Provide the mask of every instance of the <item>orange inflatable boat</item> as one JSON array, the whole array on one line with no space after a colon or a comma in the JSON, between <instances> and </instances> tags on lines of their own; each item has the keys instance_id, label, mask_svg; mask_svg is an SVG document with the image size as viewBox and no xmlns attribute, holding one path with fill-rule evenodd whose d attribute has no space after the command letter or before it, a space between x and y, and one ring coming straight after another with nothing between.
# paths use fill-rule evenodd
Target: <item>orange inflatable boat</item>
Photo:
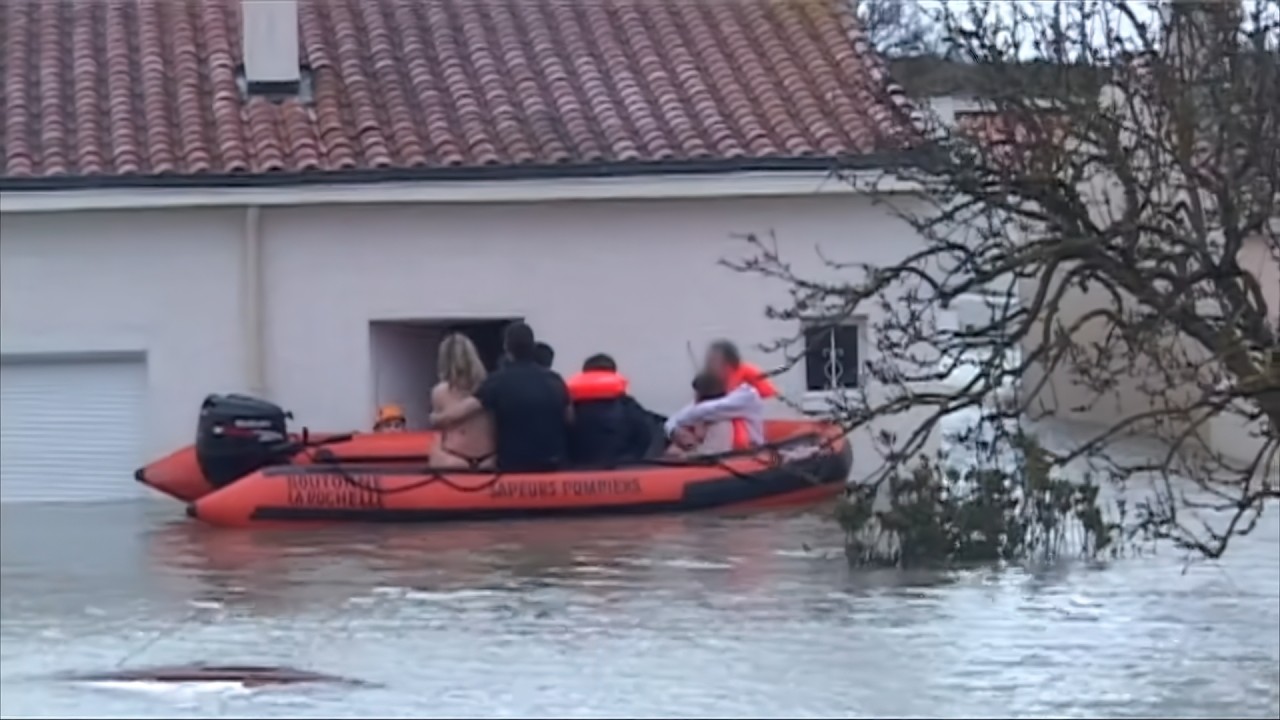
<instances>
[{"instance_id":1,"label":"orange inflatable boat","mask_svg":"<svg viewBox=\"0 0 1280 720\"><path fill-rule=\"evenodd\" d=\"M422 463L333 461L308 465L289 464L261 468L194 501L188 507L188 515L214 525L234 527L301 522L413 522L676 512L728 507L766 506L807 503L842 492L851 464L851 449L838 427L810 421L774 421L766 424L767 446L753 450L688 460L655 460L617 469L564 471L551 474L503 474L492 471L436 471Z\"/></svg>"},{"instance_id":2,"label":"orange inflatable boat","mask_svg":"<svg viewBox=\"0 0 1280 720\"><path fill-rule=\"evenodd\" d=\"M177 450L135 471L134 476L137 481L183 502L191 502L262 467L270 465L305 465L313 463L316 456L355 462L425 462L439 435L433 432L373 433L288 433L286 424L291 415L273 404L252 397L233 395L208 395L201 405L196 443Z\"/></svg>"},{"instance_id":3,"label":"orange inflatable boat","mask_svg":"<svg viewBox=\"0 0 1280 720\"><path fill-rule=\"evenodd\" d=\"M814 421L783 420L766 422L766 446L717 456L676 460L655 459L620 468L570 470L552 474L507 475L490 470L435 470L426 464L436 433L289 434L286 427L290 414L270 403L242 395L209 395L202 404L195 443L136 471L138 481L188 503L188 515L215 525L228 526L306 522L421 522L550 516L659 513L729 507L808 503L842 491L851 465L851 450L839 427Z\"/></svg>"}]
</instances>

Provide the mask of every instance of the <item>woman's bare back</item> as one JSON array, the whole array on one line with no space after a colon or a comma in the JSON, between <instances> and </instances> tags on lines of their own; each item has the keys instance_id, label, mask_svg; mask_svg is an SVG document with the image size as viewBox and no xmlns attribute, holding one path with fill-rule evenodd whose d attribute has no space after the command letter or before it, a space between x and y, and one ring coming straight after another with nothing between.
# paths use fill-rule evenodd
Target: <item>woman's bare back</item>
<instances>
[{"instance_id":1,"label":"woman's bare back","mask_svg":"<svg viewBox=\"0 0 1280 720\"><path fill-rule=\"evenodd\" d=\"M438 466L468 467L474 463L482 467L492 467L495 451L493 422L488 412L481 412L443 431L440 441L432 453L431 464ZM467 399L470 395L458 392L442 381L432 389L431 398L433 411L444 411Z\"/></svg>"}]
</instances>

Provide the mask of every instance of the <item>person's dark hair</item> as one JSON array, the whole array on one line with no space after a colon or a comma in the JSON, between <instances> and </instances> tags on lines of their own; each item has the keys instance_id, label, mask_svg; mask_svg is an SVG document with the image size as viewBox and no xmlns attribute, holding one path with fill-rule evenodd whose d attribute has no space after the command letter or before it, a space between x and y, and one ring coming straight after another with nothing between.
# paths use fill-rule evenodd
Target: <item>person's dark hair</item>
<instances>
[{"instance_id":1,"label":"person's dark hair","mask_svg":"<svg viewBox=\"0 0 1280 720\"><path fill-rule=\"evenodd\" d=\"M691 384L698 402L715 399L722 397L726 394L725 384L722 379L710 373L702 372L696 376Z\"/></svg>"},{"instance_id":2,"label":"person's dark hair","mask_svg":"<svg viewBox=\"0 0 1280 720\"><path fill-rule=\"evenodd\" d=\"M729 366L736 368L741 364L741 356L739 351L734 343L726 339L720 339L710 343L710 349L723 357Z\"/></svg>"},{"instance_id":3,"label":"person's dark hair","mask_svg":"<svg viewBox=\"0 0 1280 720\"><path fill-rule=\"evenodd\" d=\"M582 368L584 372L594 371L611 372L617 372L617 367L616 363L612 357L603 353L598 353L587 358L584 362Z\"/></svg>"},{"instance_id":4,"label":"person's dark hair","mask_svg":"<svg viewBox=\"0 0 1280 720\"><path fill-rule=\"evenodd\" d=\"M504 349L514 360L525 361L534 361L536 344L533 330L527 323L516 321L507 326L504 331Z\"/></svg>"},{"instance_id":5,"label":"person's dark hair","mask_svg":"<svg viewBox=\"0 0 1280 720\"><path fill-rule=\"evenodd\" d=\"M544 368L551 369L554 363L555 354L553 348L548 344L544 342L535 342L533 353L533 358L536 363Z\"/></svg>"}]
</instances>

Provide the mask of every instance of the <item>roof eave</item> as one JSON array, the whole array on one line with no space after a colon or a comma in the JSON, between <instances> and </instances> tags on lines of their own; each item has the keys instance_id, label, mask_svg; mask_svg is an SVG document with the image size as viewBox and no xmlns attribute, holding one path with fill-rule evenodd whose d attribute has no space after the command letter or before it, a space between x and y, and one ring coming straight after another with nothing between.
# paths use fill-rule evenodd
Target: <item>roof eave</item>
<instances>
[{"instance_id":1,"label":"roof eave","mask_svg":"<svg viewBox=\"0 0 1280 720\"><path fill-rule=\"evenodd\" d=\"M693 161L636 162L603 162L595 164L410 168L299 173L291 172L183 175L66 175L35 177L0 177L0 192L40 192L113 189L207 189L269 187L273 188L324 185L368 185L381 183L588 179L593 178L638 178L662 175L705 175L771 172L831 172L885 169L912 163L913 154L907 151L845 157L801 157L758 159L720 159Z\"/></svg>"}]
</instances>

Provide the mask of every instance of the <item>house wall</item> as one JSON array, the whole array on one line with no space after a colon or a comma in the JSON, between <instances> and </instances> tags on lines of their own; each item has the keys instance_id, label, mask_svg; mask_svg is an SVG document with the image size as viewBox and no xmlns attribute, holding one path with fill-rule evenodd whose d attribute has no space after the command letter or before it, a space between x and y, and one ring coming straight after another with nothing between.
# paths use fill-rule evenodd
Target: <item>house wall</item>
<instances>
[{"instance_id":1,"label":"house wall","mask_svg":"<svg viewBox=\"0 0 1280 720\"><path fill-rule=\"evenodd\" d=\"M814 248L833 260L891 263L919 244L909 227L866 200L845 194L808 197L503 204L323 206L261 208L260 231L266 394L313 428L366 427L377 403L396 400L374 386L371 321L524 316L557 351L557 369L567 375L591 352L610 352L632 380L633 395L657 411L670 412L689 400L689 343L697 354L714 337L731 337L760 365L780 362L754 351L754 344L794 334L799 328L766 319L765 305L788 300L786 285L732 272L718 263L749 251L733 233L775 233L780 250L800 274L833 278ZM240 291L245 209L5 215L3 244L4 342L60 343L75 349L125 341L147 351L150 364L150 452L157 453L190 440L198 401L208 391L246 391L246 353ZM803 368L798 366L777 381L791 398L805 399ZM856 473L875 467L868 439L855 437ZM866 346L863 360L874 358L874 348Z\"/></svg>"},{"instance_id":2,"label":"house wall","mask_svg":"<svg viewBox=\"0 0 1280 720\"><path fill-rule=\"evenodd\" d=\"M1272 255L1264 239L1258 236L1247 241L1239 256L1241 266L1255 274L1265 298L1273 326L1280 334L1280 261ZM1246 423L1241 416L1225 414L1214 419L1209 430L1215 449L1231 457L1251 461L1262 448L1261 425L1257 423ZM1273 454L1269 463L1259 471L1274 478L1280 470L1280 457Z\"/></svg>"},{"instance_id":3,"label":"house wall","mask_svg":"<svg viewBox=\"0 0 1280 720\"><path fill-rule=\"evenodd\" d=\"M1156 380L1155 370L1129 357L1116 357L1113 366L1112 385L1104 391L1084 386L1066 362L1056 363L1051 370L1042 365L1032 365L1022 379L1021 391L1034 416L1044 414L1086 424L1110 424L1151 409L1153 402L1152 393L1144 387L1155 381L1171 403L1194 395L1193 387L1171 388ZM1063 290L1056 305L1056 324L1069 326L1093 312L1114 306L1113 299L1109 292L1095 284L1087 291L1074 287ZM940 123L952 127L960 114L983 110L982 103L970 97L941 95L917 100L930 109ZM1111 324L1098 317L1075 329L1072 339L1076 346L1085 348L1114 343L1108 339ZM1024 307L1032 305L1036 296L1042 289L1039 279L1027 279L1019 284L1020 299ZM1037 323L1022 344L1023 354L1031 353L1043 347L1043 323ZM1114 191L1101 183L1082 191L1087 197L1100 198ZM1101 225L1109 225L1111 221L1102 216L1111 211L1102 202L1093 208ZM1180 342L1173 351L1198 357L1198 349ZM1116 102L1121 98L1109 89L1103 101ZM1057 281L1070 269L1064 266L1057 269ZM1145 433L1156 432L1155 428L1148 426L1136 429ZM1055 286L1046 293L1052 297L1061 289ZM1164 430L1178 432L1179 427Z\"/></svg>"},{"instance_id":4,"label":"house wall","mask_svg":"<svg viewBox=\"0 0 1280 720\"><path fill-rule=\"evenodd\" d=\"M1239 258L1241 267L1253 272L1260 285L1268 306L1270 320L1280 330L1280 260L1273 256L1265 240L1261 237L1255 237L1247 241L1241 251Z\"/></svg>"},{"instance_id":5,"label":"house wall","mask_svg":"<svg viewBox=\"0 0 1280 720\"><path fill-rule=\"evenodd\" d=\"M653 409L668 413L689 400L689 343L699 355L707 340L732 337L760 364L769 364L751 346L796 332L799 328L766 320L763 309L770 302L786 303L786 285L732 272L718 264L724 258L742 257L749 247L732 233L773 233L798 272L814 277L831 277L814 247L837 259L890 263L915 244L910 229L870 202L848 196L776 199L471 205L264 208L263 222L268 384L273 397L318 427L349 424L349 418L367 416L373 404L372 389L359 381L371 375L365 341L369 321L523 316L556 351L557 370L568 375L590 353L610 352L631 380L634 395ZM797 399L805 394L803 370L798 366L778 380L784 393Z\"/></svg>"},{"instance_id":6,"label":"house wall","mask_svg":"<svg viewBox=\"0 0 1280 720\"><path fill-rule=\"evenodd\" d=\"M1125 351L1122 343L1111 336L1113 326L1110 321L1096 315L1086 320L1086 316L1100 310L1116 311L1123 314L1139 307L1138 301L1126 296L1120 307L1115 306L1112 295L1098 286L1086 291L1074 288L1063 290L1055 309L1054 328L1075 326L1071 340L1074 346L1086 352L1084 364L1092 368L1101 356L1095 348L1107 347L1114 355L1107 362L1107 388L1089 386L1078 376L1070 359L1060 360L1046 376L1046 367L1034 365L1024 379L1023 389L1030 397L1033 414L1045 413L1072 421L1108 425L1151 409L1157 401L1177 407L1177 402L1194 395L1193 388L1170 387L1146 359L1146 351L1137 355ZM1038 321L1024 340L1023 351L1029 353L1043 349L1045 324ZM1198 357L1199 353L1188 343L1172 342L1166 352L1173 358ZM1038 283L1027 281L1020 284L1023 306L1030 306L1039 290ZM1058 291L1057 285L1066 271L1064 267L1058 274L1050 296ZM1135 429L1145 432L1156 432L1156 427L1146 426Z\"/></svg>"},{"instance_id":7,"label":"house wall","mask_svg":"<svg viewBox=\"0 0 1280 720\"><path fill-rule=\"evenodd\" d=\"M984 109L982 102L976 98L960 95L938 95L934 96L915 98L915 101L928 111L933 118L944 127L953 127L959 114L980 111Z\"/></svg>"},{"instance_id":8,"label":"house wall","mask_svg":"<svg viewBox=\"0 0 1280 720\"><path fill-rule=\"evenodd\" d=\"M1176 407L1197 402L1202 393L1193 383L1169 386L1146 360L1120 355L1116 359L1112 386L1102 392L1082 386L1065 362L1047 376L1044 367L1033 367L1024 380L1023 389L1031 401L1033 410L1076 421L1109 425L1151 410L1157 401ZM1255 274L1263 291L1272 323L1280 327L1280 265L1270 254L1263 240L1257 237L1246 244L1239 256L1242 267ZM1244 426L1240 418L1225 414L1214 419L1198 432L1215 452L1238 458L1249 457L1260 448L1258 439L1249 434L1258 428ZM1064 292L1058 310L1058 322L1068 325L1091 312L1105 308L1116 310L1112 296L1099 286L1087 292L1074 288ZM1106 343L1111 324L1096 318L1077 328L1072 340L1077 346L1090 347ZM1165 352L1188 363L1204 361L1209 355L1195 340L1184 335L1172 340ZM1185 423L1176 422L1159 430L1145 425L1137 426L1138 431L1163 435L1184 431ZM1029 305L1038 290L1038 284L1026 281L1020 286L1023 305ZM1024 343L1024 351L1029 352L1041 346L1040 333L1042 326L1038 325ZM1136 300L1126 297L1124 306L1137 306ZM1119 345L1111 341L1117 352L1122 352Z\"/></svg>"},{"instance_id":9,"label":"house wall","mask_svg":"<svg viewBox=\"0 0 1280 720\"><path fill-rule=\"evenodd\" d=\"M140 211L0 215L0 354L14 356L116 353L145 353L148 388L145 448L151 454L165 452L192 439L198 405L206 392L243 387L244 370L240 298L242 210Z\"/></svg>"}]
</instances>

